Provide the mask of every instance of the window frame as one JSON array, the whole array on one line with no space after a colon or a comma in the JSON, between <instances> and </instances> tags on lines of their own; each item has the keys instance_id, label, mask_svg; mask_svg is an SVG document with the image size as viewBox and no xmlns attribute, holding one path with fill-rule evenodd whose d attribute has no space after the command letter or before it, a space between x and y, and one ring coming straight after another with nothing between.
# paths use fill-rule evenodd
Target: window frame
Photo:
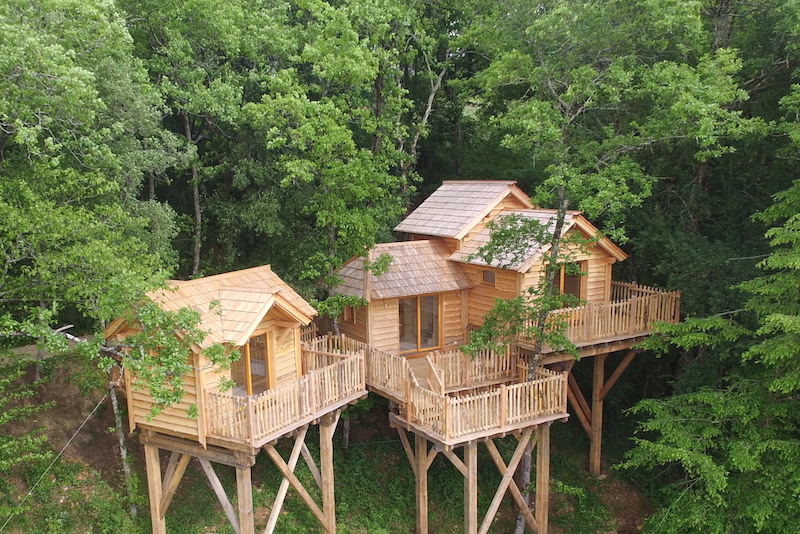
<instances>
[{"instance_id":1,"label":"window frame","mask_svg":"<svg viewBox=\"0 0 800 534\"><path fill-rule=\"evenodd\" d=\"M416 348L408 350L401 350L400 346L400 333L398 327L398 353L401 355L409 355L424 352L438 350L442 349L444 333L443 330L443 293L431 293L427 294L398 298L398 326L400 326L400 312L402 309L402 301L416 299ZM421 323L421 314L422 312L421 299L433 296L437 297L436 315L437 331L436 345L429 347L421 347L422 334Z\"/></svg>"}]
</instances>

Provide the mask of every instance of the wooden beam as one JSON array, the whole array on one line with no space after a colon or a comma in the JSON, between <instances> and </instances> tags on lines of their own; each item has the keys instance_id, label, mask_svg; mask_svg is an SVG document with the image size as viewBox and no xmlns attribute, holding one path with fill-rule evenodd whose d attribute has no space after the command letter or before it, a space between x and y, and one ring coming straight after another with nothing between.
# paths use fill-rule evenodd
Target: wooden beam
<instances>
[{"instance_id":1,"label":"wooden beam","mask_svg":"<svg viewBox=\"0 0 800 534\"><path fill-rule=\"evenodd\" d=\"M415 435L416 444L416 464L412 464L414 467L416 491L416 516L417 534L428 534L428 466L427 459L428 455L427 446L427 441L422 435Z\"/></svg>"},{"instance_id":2,"label":"wooden beam","mask_svg":"<svg viewBox=\"0 0 800 534\"><path fill-rule=\"evenodd\" d=\"M536 426L537 454L536 479L535 514L537 522L537 534L547 534L548 530L549 520L548 516L549 510L550 459L550 429L551 423Z\"/></svg>"},{"instance_id":3,"label":"wooden beam","mask_svg":"<svg viewBox=\"0 0 800 534\"><path fill-rule=\"evenodd\" d=\"M525 517L527 523L532 529L536 529L536 521L522 493L516 483L512 478L509 489L515 502ZM507 467L499 452L494 444L493 440L487 440L485 444L493 461L501 473L506 473ZM522 436L518 437L521 441Z\"/></svg>"},{"instance_id":4,"label":"wooden beam","mask_svg":"<svg viewBox=\"0 0 800 534\"><path fill-rule=\"evenodd\" d=\"M586 418L591 419L591 409L577 382L572 373L569 373L568 378L568 384L574 395L582 411Z\"/></svg>"},{"instance_id":5,"label":"wooden beam","mask_svg":"<svg viewBox=\"0 0 800 534\"><path fill-rule=\"evenodd\" d=\"M162 496L160 506L160 514L163 519L165 514L171 503L171 501L188 465L191 456L187 454L182 454L173 452L164 479L162 487ZM173 463L173 459L180 457L179 461Z\"/></svg>"},{"instance_id":6,"label":"wooden beam","mask_svg":"<svg viewBox=\"0 0 800 534\"><path fill-rule=\"evenodd\" d=\"M417 468L416 465L416 461L414 452L411 448L408 438L407 432L405 428L399 425L395 426L399 435L401 442L413 471L416 477L416 472Z\"/></svg>"},{"instance_id":7,"label":"wooden beam","mask_svg":"<svg viewBox=\"0 0 800 534\"><path fill-rule=\"evenodd\" d=\"M319 469L303 438L301 451L305 462L314 479L318 487L321 491L322 484L321 479L321 475ZM302 428L309 428L306 426Z\"/></svg>"},{"instance_id":8,"label":"wooden beam","mask_svg":"<svg viewBox=\"0 0 800 534\"><path fill-rule=\"evenodd\" d=\"M275 528L281 512L289 486L289 482L287 478L283 477L280 484L276 497L273 503L264 534L272 534ZM296 467L301 451L305 448L305 439L308 428L307 424L295 433L295 442L289 458L288 468L294 471Z\"/></svg>"},{"instance_id":9,"label":"wooden beam","mask_svg":"<svg viewBox=\"0 0 800 534\"><path fill-rule=\"evenodd\" d=\"M504 496L510 485L513 481L513 477L532 435L533 429L529 428L524 431L521 439L506 469L500 471L503 475L500 483L492 501L485 515L478 534L487 534ZM488 443L492 443L492 447L494 447L493 441L487 440L487 448L489 448Z\"/></svg>"},{"instance_id":10,"label":"wooden beam","mask_svg":"<svg viewBox=\"0 0 800 534\"><path fill-rule=\"evenodd\" d=\"M472 441L464 445L464 460L467 470L464 485L465 528L465 534L477 534L478 528L478 511L477 507L478 501L477 468L477 441Z\"/></svg>"},{"instance_id":11,"label":"wooden beam","mask_svg":"<svg viewBox=\"0 0 800 534\"><path fill-rule=\"evenodd\" d=\"M640 352L637 348L628 352L607 381L600 392L600 397L603 401L610 390L611 390L622 374L627 368L633 360L636 355Z\"/></svg>"},{"instance_id":12,"label":"wooden beam","mask_svg":"<svg viewBox=\"0 0 800 534\"><path fill-rule=\"evenodd\" d=\"M298 493L307 505L311 511L323 526L325 525L325 517L322 511L302 484L288 467L273 445L267 444L264 449L282 473L289 481L292 486Z\"/></svg>"},{"instance_id":13,"label":"wooden beam","mask_svg":"<svg viewBox=\"0 0 800 534\"><path fill-rule=\"evenodd\" d=\"M251 467L255 462L255 454L249 454L241 455L241 451L233 451L213 446L203 447L196 442L192 442L187 439L163 435L148 434L142 433L139 438L140 442L145 445L151 445L158 448L191 455L200 458L204 458L215 463L218 463L235 467Z\"/></svg>"},{"instance_id":14,"label":"wooden beam","mask_svg":"<svg viewBox=\"0 0 800 534\"><path fill-rule=\"evenodd\" d=\"M572 383L568 383L568 391L567 397L584 430L589 438L591 438L591 425L587 416L584 412L582 405L578 399L578 395L583 396L579 389L575 392L573 388Z\"/></svg>"},{"instance_id":15,"label":"wooden beam","mask_svg":"<svg viewBox=\"0 0 800 534\"><path fill-rule=\"evenodd\" d=\"M591 472L595 475L599 475L601 470L601 456L603 411L603 400L600 394L604 386L605 364L607 354L600 354L595 357L594 364L591 418L591 427L592 431L590 449L589 467Z\"/></svg>"},{"instance_id":16,"label":"wooden beam","mask_svg":"<svg viewBox=\"0 0 800 534\"><path fill-rule=\"evenodd\" d=\"M468 469L464 462L450 449L444 449L443 453L459 471L464 477L468 477Z\"/></svg>"},{"instance_id":17,"label":"wooden beam","mask_svg":"<svg viewBox=\"0 0 800 534\"><path fill-rule=\"evenodd\" d=\"M155 445L146 444L144 448L148 486L152 527L153 534L166 534L166 524L163 515L160 510L162 498L162 486L159 450Z\"/></svg>"},{"instance_id":18,"label":"wooden beam","mask_svg":"<svg viewBox=\"0 0 800 534\"><path fill-rule=\"evenodd\" d=\"M340 412L338 409L335 413L323 418L319 426L320 440L320 464L322 487L321 487L325 531L329 534L336 534L335 490L334 481L333 450L333 437L339 420Z\"/></svg>"},{"instance_id":19,"label":"wooden beam","mask_svg":"<svg viewBox=\"0 0 800 534\"><path fill-rule=\"evenodd\" d=\"M239 519L239 534L255 534L253 498L252 493L252 488L251 467L236 467L237 492Z\"/></svg>"},{"instance_id":20,"label":"wooden beam","mask_svg":"<svg viewBox=\"0 0 800 534\"><path fill-rule=\"evenodd\" d=\"M232 527L237 534L241 534L238 517L222 485L212 467L208 459L197 457L210 483L212 488L216 495Z\"/></svg>"}]
</instances>

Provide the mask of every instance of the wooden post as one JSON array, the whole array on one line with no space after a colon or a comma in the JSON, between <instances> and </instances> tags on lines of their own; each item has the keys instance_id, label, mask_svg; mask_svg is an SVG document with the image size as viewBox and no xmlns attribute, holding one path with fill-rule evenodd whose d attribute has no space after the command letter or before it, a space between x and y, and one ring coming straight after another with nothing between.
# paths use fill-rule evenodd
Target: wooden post
<instances>
[{"instance_id":1,"label":"wooden post","mask_svg":"<svg viewBox=\"0 0 800 534\"><path fill-rule=\"evenodd\" d=\"M416 518L417 530L417 534L428 534L428 470L427 457L428 455L426 438L419 434L415 434L416 444L416 452L414 458L415 464L416 486L416 506L417 514Z\"/></svg>"},{"instance_id":2,"label":"wooden post","mask_svg":"<svg viewBox=\"0 0 800 534\"><path fill-rule=\"evenodd\" d=\"M153 534L166 534L166 525L165 520L160 511L162 498L162 486L160 460L158 447L146 443L144 447L149 498Z\"/></svg>"},{"instance_id":3,"label":"wooden post","mask_svg":"<svg viewBox=\"0 0 800 534\"><path fill-rule=\"evenodd\" d=\"M535 515L537 523L537 534L547 534L548 526L549 493L550 471L550 429L551 423L549 422L536 427L536 447L537 453L536 476Z\"/></svg>"},{"instance_id":4,"label":"wooden post","mask_svg":"<svg viewBox=\"0 0 800 534\"><path fill-rule=\"evenodd\" d=\"M477 534L478 530L478 514L477 459L477 441L472 441L464 445L464 460L467 470L465 478L464 489L465 525L465 534Z\"/></svg>"},{"instance_id":5,"label":"wooden post","mask_svg":"<svg viewBox=\"0 0 800 534\"><path fill-rule=\"evenodd\" d=\"M336 528L335 495L334 490L333 447L333 436L339 419L340 411L334 413L324 417L320 424L320 442L321 486L323 515L325 520L325 529L328 534L336 534Z\"/></svg>"},{"instance_id":6,"label":"wooden post","mask_svg":"<svg viewBox=\"0 0 800 534\"><path fill-rule=\"evenodd\" d=\"M599 475L601 470L601 449L602 433L603 411L603 399L601 395L604 383L605 364L607 353L595 355L594 366L591 417L591 429L592 433L591 437L589 467L591 472L595 475Z\"/></svg>"},{"instance_id":7,"label":"wooden post","mask_svg":"<svg viewBox=\"0 0 800 534\"><path fill-rule=\"evenodd\" d=\"M239 526L239 534L255 534L253 501L252 494L251 467L236 467Z\"/></svg>"}]
</instances>

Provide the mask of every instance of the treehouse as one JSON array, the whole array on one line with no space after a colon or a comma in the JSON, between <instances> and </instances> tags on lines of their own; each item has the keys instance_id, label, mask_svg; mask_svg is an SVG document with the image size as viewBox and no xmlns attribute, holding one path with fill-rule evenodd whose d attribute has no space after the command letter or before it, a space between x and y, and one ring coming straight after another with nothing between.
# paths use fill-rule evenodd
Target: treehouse
<instances>
[{"instance_id":1,"label":"treehouse","mask_svg":"<svg viewBox=\"0 0 800 534\"><path fill-rule=\"evenodd\" d=\"M365 395L364 354L347 353L327 354L302 348L301 328L309 324L317 312L270 269L269 265L187 281L170 281L170 288L147 295L167 312L189 307L200 314L200 328L208 333L202 343L192 345L186 359L191 371L183 377L186 393L180 402L153 415L154 399L132 373L125 374L130 429L140 429L140 441L144 444L154 533L165 532L164 515L190 458L197 457L236 532L254 532L250 469L262 447L285 475L266 532L274 529L289 484L296 488L328 532L336 532L333 493L332 438L341 409ZM318 506L293 473L301 451L307 463L313 463L304 441L309 424L320 423L320 468L312 467L322 494L323 507ZM238 516L234 511L209 462L231 465L237 468ZM227 369L213 364L204 351L219 342L240 355ZM118 318L106 330L106 339L120 341L142 329L140 325ZM283 437L294 437L296 446L287 464L275 450L274 443ZM173 453L162 479L158 449L167 449ZM196 417L188 415L196 408Z\"/></svg>"},{"instance_id":2,"label":"treehouse","mask_svg":"<svg viewBox=\"0 0 800 534\"><path fill-rule=\"evenodd\" d=\"M324 352L352 352L359 343L366 358L367 386L390 401L390 421L397 428L417 482L417 532L428 531L427 472L434 457L441 452L465 477L465 533L487 533L504 495L508 492L525 515L528 526L546 534L549 484L549 428L553 421L566 420L568 403L591 440L590 469L599 475L603 399L639 350L633 347L647 336L655 321L677 322L680 294L612 280L612 264L626 259L626 254L577 211L566 212L561 230L565 252L556 281L560 293L575 296L582 304L550 313L561 322L581 357L595 357L591 406L571 373L576 358L557 347L544 347L540 367L530 372L525 354L535 350L535 340L520 336L499 353L486 351L471 358L459 352L473 328L481 325L497 300L520 296L543 280L550 241L522 243L516 251L502 251L487 262L477 252L490 241L490 222L513 216L517 221L534 220L553 233L557 212L534 207L528 197L510 181L447 181L394 229L410 240L376 245L365 257L352 257L339 271L338 294L363 298L367 306L346 308L338 321L341 336L316 338L311 344ZM482 522L478 523L477 486L477 443L483 443L503 478ZM530 512L513 477L525 449L533 439L537 450L535 517ZM506 464L493 440L510 434L517 436L516 450ZM607 382L604 365L609 354L627 351ZM387 254L392 258L389 268L380 275L365 267ZM407 432L414 434L415 445L410 442Z\"/></svg>"},{"instance_id":3,"label":"treehouse","mask_svg":"<svg viewBox=\"0 0 800 534\"><path fill-rule=\"evenodd\" d=\"M360 308L346 308L339 322L340 332L385 351L411 357L464 345L471 329L481 325L497 299L509 299L523 294L542 280L549 245L532 242L511 256L497 255L490 264L476 254L490 239L489 223L507 216L538 221L543 226L555 227L556 211L532 207L531 201L513 182L503 181L447 181L394 229L411 237L409 241L380 244L370 250L366 260L372 262L386 253L393 258L388 271L378 276L364 267L366 258L354 257L338 271L342 281L336 290L339 294L362 297L368 305ZM679 295L632 284L612 281L612 265L628 257L621 249L601 234L579 211L569 211L565 217L562 232L568 251L563 255L575 268L562 267L556 281L560 292L579 298L584 305L555 312L567 322L567 335L586 353L598 344L615 342L622 347L641 339L654 321L673 321L677 319ZM521 351L531 350L532 339L517 339L516 348ZM564 354L546 347L552 361L564 358Z\"/></svg>"}]
</instances>

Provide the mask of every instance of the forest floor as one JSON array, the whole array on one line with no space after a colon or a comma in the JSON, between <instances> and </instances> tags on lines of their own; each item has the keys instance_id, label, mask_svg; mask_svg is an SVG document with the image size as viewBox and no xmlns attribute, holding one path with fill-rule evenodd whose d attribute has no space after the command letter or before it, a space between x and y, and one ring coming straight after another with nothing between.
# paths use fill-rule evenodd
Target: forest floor
<instances>
[{"instance_id":1,"label":"forest floor","mask_svg":"<svg viewBox=\"0 0 800 534\"><path fill-rule=\"evenodd\" d=\"M55 404L24 422L16 422L3 430L16 434L32 428L41 428L54 452L63 451L62 459L45 475L25 505L31 505L10 522L5 533L35 532L65 533L82 532L149 533L149 515L142 448L133 434L128 436L128 446L138 485L137 498L140 518L133 522L125 514L123 473L111 405L102 388L83 387L74 366L61 364L44 367L45 384L37 390L35 402ZM349 452L342 452L338 434L336 443L337 513L341 533L391 534L414 531L414 478L395 431L389 427L385 405L378 400L372 408L352 420ZM578 425L554 423L552 441L551 534L632 534L640 531L644 520L653 510L638 487L612 469L598 480L585 470L588 443ZM167 515L169 532L224 533L232 532L199 466L192 463ZM438 456L431 467L431 534L463 533L462 483L456 470ZM271 499L281 477L265 457L259 456L253 472L257 526L265 524ZM308 508L295 496L288 498L279 525L278 532L320 532ZM479 505L485 510L500 478L494 467L480 474ZM513 530L514 514L510 505L504 504L490 532L505 533ZM51 461L47 460L29 468L13 481L18 488L30 487ZM220 472L223 483L230 486L229 494L236 494L232 474ZM14 498L22 499L24 491L18 490ZM511 439L504 450L510 451L514 444ZM33 368L25 379L33 379ZM491 464L487 457L482 465Z\"/></svg>"}]
</instances>

